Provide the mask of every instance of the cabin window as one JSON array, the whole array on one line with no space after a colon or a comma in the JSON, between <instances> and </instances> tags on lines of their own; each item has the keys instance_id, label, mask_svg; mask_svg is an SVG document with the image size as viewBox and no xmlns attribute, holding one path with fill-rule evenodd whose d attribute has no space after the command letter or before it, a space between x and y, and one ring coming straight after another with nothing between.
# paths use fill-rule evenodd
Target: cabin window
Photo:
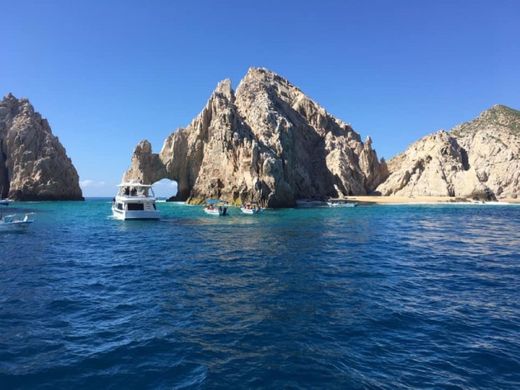
<instances>
[{"instance_id":1,"label":"cabin window","mask_svg":"<svg viewBox=\"0 0 520 390\"><path fill-rule=\"evenodd\" d=\"M127 209L131 211L145 210L144 209L144 205L141 203L128 203L127 205Z\"/></svg>"},{"instance_id":2,"label":"cabin window","mask_svg":"<svg viewBox=\"0 0 520 390\"><path fill-rule=\"evenodd\" d=\"M117 209L119 210L123 210L123 204L121 203L117 203Z\"/></svg>"}]
</instances>

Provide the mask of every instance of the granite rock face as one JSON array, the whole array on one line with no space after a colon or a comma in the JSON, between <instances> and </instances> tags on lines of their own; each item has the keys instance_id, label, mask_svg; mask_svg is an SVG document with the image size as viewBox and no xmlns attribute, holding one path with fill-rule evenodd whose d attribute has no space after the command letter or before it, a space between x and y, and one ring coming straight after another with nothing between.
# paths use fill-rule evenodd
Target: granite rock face
<instances>
[{"instance_id":1,"label":"granite rock face","mask_svg":"<svg viewBox=\"0 0 520 390\"><path fill-rule=\"evenodd\" d=\"M207 198L219 198L235 203L254 201L269 207L292 206L297 199L319 199L371 193L388 175L385 162L378 159L370 138L362 142L359 135L347 124L335 118L282 77L262 68L251 68L234 92L228 79L220 82L200 114L185 128L178 129L166 139L159 154L152 153L150 142L144 140L138 144L133 155L130 167L124 176L124 180L137 180L148 184L164 178L176 180L178 184L178 199L198 203Z\"/></svg>"},{"instance_id":2,"label":"granite rock face","mask_svg":"<svg viewBox=\"0 0 520 390\"><path fill-rule=\"evenodd\" d=\"M496 105L471 121L455 127L449 132L442 131L425 137L413 144L403 153L389 161L388 166L390 174L387 180L378 187L377 191L384 195L415 196L449 196L470 197L482 199L505 198L516 198L520 193L520 112L504 106Z\"/></svg>"},{"instance_id":3,"label":"granite rock face","mask_svg":"<svg viewBox=\"0 0 520 390\"><path fill-rule=\"evenodd\" d=\"M9 93L0 103L0 197L7 197L17 200L79 200L83 199L77 172L58 139L52 133L47 120L37 113L27 99L18 99Z\"/></svg>"}]
</instances>

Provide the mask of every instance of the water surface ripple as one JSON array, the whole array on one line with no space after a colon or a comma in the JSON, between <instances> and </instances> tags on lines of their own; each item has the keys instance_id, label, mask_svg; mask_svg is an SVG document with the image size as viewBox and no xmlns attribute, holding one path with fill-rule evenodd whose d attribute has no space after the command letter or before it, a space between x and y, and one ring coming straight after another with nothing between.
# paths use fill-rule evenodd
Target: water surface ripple
<instances>
[{"instance_id":1,"label":"water surface ripple","mask_svg":"<svg viewBox=\"0 0 520 390\"><path fill-rule=\"evenodd\" d=\"M372 206L343 209L284 210L268 211L259 216L246 216L233 209L229 217L217 218L204 215L200 208L175 204L159 204L165 218L159 222L122 222L109 219L110 204L105 200L91 200L80 203L27 203L14 206L35 210L37 221L26 234L0 234L0 383L2 388L329 388L466 388L520 389L520 206Z\"/></svg>"}]
</instances>

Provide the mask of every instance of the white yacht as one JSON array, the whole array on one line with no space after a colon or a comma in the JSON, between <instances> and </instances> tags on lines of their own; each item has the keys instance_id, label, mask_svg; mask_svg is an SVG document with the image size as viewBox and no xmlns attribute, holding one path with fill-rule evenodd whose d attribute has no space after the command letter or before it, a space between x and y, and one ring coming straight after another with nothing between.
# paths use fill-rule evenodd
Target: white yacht
<instances>
[{"instance_id":1,"label":"white yacht","mask_svg":"<svg viewBox=\"0 0 520 390\"><path fill-rule=\"evenodd\" d=\"M129 182L120 184L118 193L112 203L112 210L114 218L122 220L139 219L160 219L160 214L156 207L156 199L151 185L140 184L140 183Z\"/></svg>"}]
</instances>

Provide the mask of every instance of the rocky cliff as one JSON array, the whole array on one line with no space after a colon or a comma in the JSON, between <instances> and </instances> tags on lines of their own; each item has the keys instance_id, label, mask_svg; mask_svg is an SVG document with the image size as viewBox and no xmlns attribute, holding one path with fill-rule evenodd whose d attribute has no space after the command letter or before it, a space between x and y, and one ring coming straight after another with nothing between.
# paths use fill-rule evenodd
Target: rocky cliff
<instances>
[{"instance_id":1,"label":"rocky cliff","mask_svg":"<svg viewBox=\"0 0 520 390\"><path fill-rule=\"evenodd\" d=\"M378 159L370 138L362 142L359 135L347 124L335 118L285 79L265 69L251 68L234 92L228 79L218 84L201 113L185 128L178 129L166 139L159 154L153 153L149 141L143 141L136 146L129 169L123 179L152 183L163 178L175 179L178 184L178 199L197 203L207 198L217 197L235 203L254 201L269 207L292 206L297 199L319 199L349 195L361 195L371 193L387 176L386 164Z\"/></svg>"},{"instance_id":2,"label":"rocky cliff","mask_svg":"<svg viewBox=\"0 0 520 390\"><path fill-rule=\"evenodd\" d=\"M383 195L418 196L453 196L483 198L489 199L510 197L515 198L520 194L520 112L504 106L498 105L484 112L477 118L454 128L449 132L441 131L423 138L412 145L403 153L388 162L390 177L376 189Z\"/></svg>"},{"instance_id":3,"label":"rocky cliff","mask_svg":"<svg viewBox=\"0 0 520 390\"><path fill-rule=\"evenodd\" d=\"M59 141L52 133L47 120L42 118L40 114L34 111L33 106L25 99L18 99L9 93L0 103L0 197L7 197L18 200L83 200L78 175L64 148Z\"/></svg>"}]
</instances>

